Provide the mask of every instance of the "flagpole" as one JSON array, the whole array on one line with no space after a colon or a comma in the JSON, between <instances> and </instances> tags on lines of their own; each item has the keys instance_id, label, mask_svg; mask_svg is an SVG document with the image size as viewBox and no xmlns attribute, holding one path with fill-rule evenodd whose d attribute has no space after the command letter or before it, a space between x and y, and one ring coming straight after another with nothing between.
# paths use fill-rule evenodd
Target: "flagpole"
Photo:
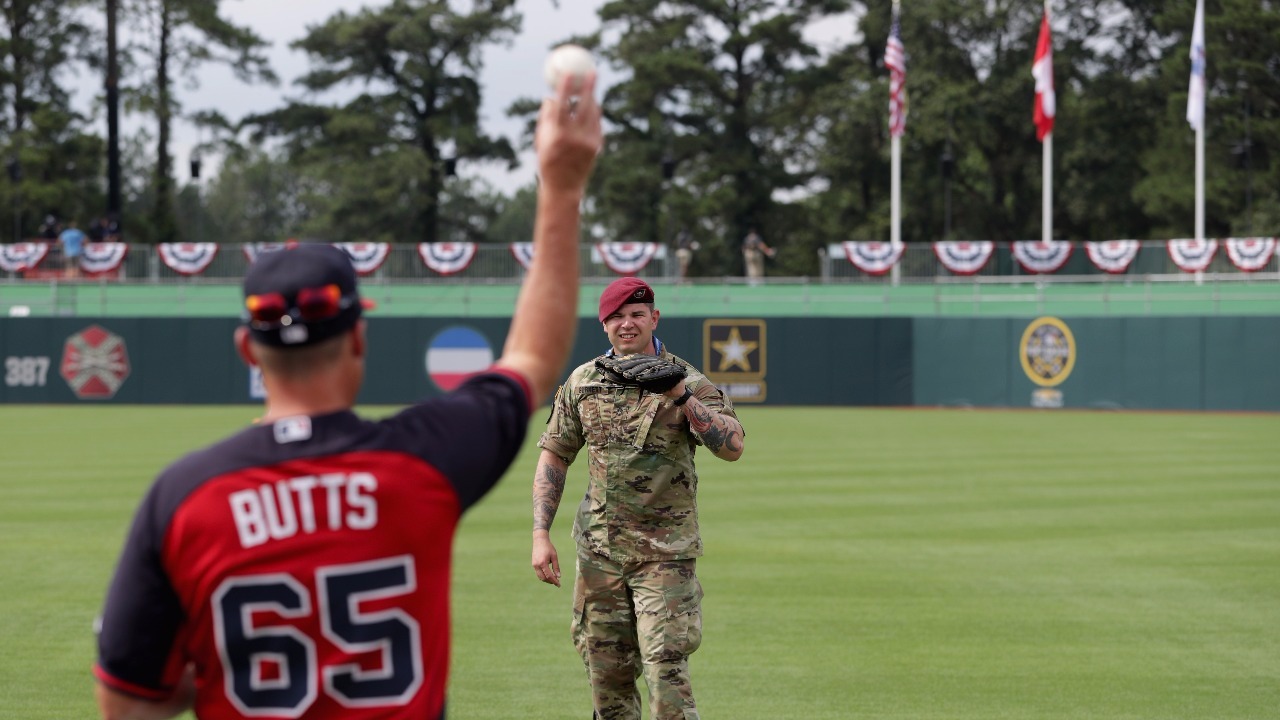
<instances>
[{"instance_id":1,"label":"flagpole","mask_svg":"<svg viewBox=\"0 0 1280 720\"><path fill-rule=\"evenodd\" d=\"M1204 241L1204 140L1206 84L1205 71L1203 0L1197 0L1193 27L1191 52L1192 68L1191 82L1188 94L1189 101L1188 118L1196 132L1195 181L1195 240Z\"/></svg>"},{"instance_id":2,"label":"flagpole","mask_svg":"<svg viewBox=\"0 0 1280 720\"><path fill-rule=\"evenodd\" d=\"M901 138L891 131L891 236L889 241L896 257L902 243L901 234ZM891 270L891 284L895 286L899 285L901 276L901 262L895 262ZM894 0L893 5L894 18L898 17L900 6L900 0Z\"/></svg>"},{"instance_id":3,"label":"flagpole","mask_svg":"<svg viewBox=\"0 0 1280 720\"><path fill-rule=\"evenodd\" d=\"M1195 167L1196 176L1195 181L1195 240L1203 241L1205 232L1204 225L1205 221L1204 214L1204 159L1205 151L1203 121L1196 130Z\"/></svg>"},{"instance_id":4,"label":"flagpole","mask_svg":"<svg viewBox=\"0 0 1280 720\"><path fill-rule=\"evenodd\" d=\"M901 137L893 137L891 144L891 246L896 254L902 243L901 230ZM891 271L892 285L898 285L900 278L900 262L894 264Z\"/></svg>"},{"instance_id":5,"label":"flagpole","mask_svg":"<svg viewBox=\"0 0 1280 720\"><path fill-rule=\"evenodd\" d=\"M1042 241L1048 244L1052 239L1052 161L1053 155L1052 148L1053 132L1051 128L1044 136L1042 144ZM1050 0L1044 0L1044 10L1046 19L1050 17ZM1056 113L1056 97L1055 99L1055 115Z\"/></svg>"},{"instance_id":6,"label":"flagpole","mask_svg":"<svg viewBox=\"0 0 1280 720\"><path fill-rule=\"evenodd\" d=\"M1042 168L1042 241L1046 243L1052 241L1052 159L1053 155L1052 148L1053 133L1049 132L1044 137L1042 144L1043 149Z\"/></svg>"},{"instance_id":7,"label":"flagpole","mask_svg":"<svg viewBox=\"0 0 1280 720\"><path fill-rule=\"evenodd\" d=\"M1191 78L1188 91L1188 106L1187 119L1196 133L1195 164L1195 239L1198 244L1204 242L1204 151L1205 104L1207 92L1205 73L1206 62L1204 33L1203 0L1197 0L1193 27L1191 47ZM1197 271L1195 275L1197 284L1203 283L1203 272Z\"/></svg>"}]
</instances>

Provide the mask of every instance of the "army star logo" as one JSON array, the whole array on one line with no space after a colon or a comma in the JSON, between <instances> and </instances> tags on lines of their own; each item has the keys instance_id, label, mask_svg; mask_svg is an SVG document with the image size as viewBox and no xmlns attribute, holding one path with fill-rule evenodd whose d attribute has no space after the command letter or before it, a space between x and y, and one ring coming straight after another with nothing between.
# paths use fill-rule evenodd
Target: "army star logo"
<instances>
[{"instance_id":1,"label":"army star logo","mask_svg":"<svg viewBox=\"0 0 1280 720\"><path fill-rule=\"evenodd\" d=\"M707 378L717 385L727 398L735 402L764 402L767 394L767 328L765 319L709 319L704 321L703 332L703 363Z\"/></svg>"},{"instance_id":2,"label":"army star logo","mask_svg":"<svg viewBox=\"0 0 1280 720\"><path fill-rule=\"evenodd\" d=\"M736 366L740 368L742 372L752 372L748 357L758 347L759 343L751 341L744 341L741 335L739 327L734 326L729 329L729 334L726 340L712 343L713 348L721 354L720 363L715 372L725 372Z\"/></svg>"}]
</instances>

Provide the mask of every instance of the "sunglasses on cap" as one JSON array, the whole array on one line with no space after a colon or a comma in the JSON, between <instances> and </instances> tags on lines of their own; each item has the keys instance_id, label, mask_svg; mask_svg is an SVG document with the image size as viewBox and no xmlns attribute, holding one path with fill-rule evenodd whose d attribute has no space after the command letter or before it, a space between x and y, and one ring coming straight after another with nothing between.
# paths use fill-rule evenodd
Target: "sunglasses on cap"
<instances>
[{"instance_id":1,"label":"sunglasses on cap","mask_svg":"<svg viewBox=\"0 0 1280 720\"><path fill-rule=\"evenodd\" d=\"M292 307L283 294L276 292L246 296L245 301L249 322L254 329L266 330L299 322L308 323L319 322L331 319L358 302L356 297L343 295L340 287L334 283L320 287L300 289L297 293Z\"/></svg>"}]
</instances>

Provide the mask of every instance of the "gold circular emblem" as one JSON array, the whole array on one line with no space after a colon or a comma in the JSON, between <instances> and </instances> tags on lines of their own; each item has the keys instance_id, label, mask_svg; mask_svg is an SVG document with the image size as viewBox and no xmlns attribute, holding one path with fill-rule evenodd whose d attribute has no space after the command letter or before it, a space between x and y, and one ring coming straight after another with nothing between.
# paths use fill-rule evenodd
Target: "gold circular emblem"
<instances>
[{"instance_id":1,"label":"gold circular emblem","mask_svg":"<svg viewBox=\"0 0 1280 720\"><path fill-rule=\"evenodd\" d=\"M1035 320L1027 327L1022 336L1019 349L1020 361L1025 373L1032 382L1043 387L1054 387L1065 381L1073 369L1076 357L1076 348L1074 338L1068 326L1058 318L1042 317Z\"/></svg>"}]
</instances>

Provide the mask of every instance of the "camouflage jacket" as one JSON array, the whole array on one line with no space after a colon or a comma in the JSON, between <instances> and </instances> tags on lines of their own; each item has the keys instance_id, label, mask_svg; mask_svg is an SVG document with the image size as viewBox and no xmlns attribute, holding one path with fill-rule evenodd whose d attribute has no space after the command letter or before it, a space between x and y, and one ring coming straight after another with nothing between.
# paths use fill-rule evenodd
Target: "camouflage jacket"
<instances>
[{"instance_id":1,"label":"camouflage jacket","mask_svg":"<svg viewBox=\"0 0 1280 720\"><path fill-rule=\"evenodd\" d=\"M537 445L572 463L583 446L588 448L589 484L574 521L573 536L580 546L620 563L695 558L702 554L696 499L698 479L694 464L695 447L703 443L691 429L682 409L670 398L613 383L597 369L592 360L575 369L557 393L551 418ZM686 362L663 349L661 356L687 367L686 387L708 408L736 418L731 403L713 383Z\"/></svg>"}]
</instances>

